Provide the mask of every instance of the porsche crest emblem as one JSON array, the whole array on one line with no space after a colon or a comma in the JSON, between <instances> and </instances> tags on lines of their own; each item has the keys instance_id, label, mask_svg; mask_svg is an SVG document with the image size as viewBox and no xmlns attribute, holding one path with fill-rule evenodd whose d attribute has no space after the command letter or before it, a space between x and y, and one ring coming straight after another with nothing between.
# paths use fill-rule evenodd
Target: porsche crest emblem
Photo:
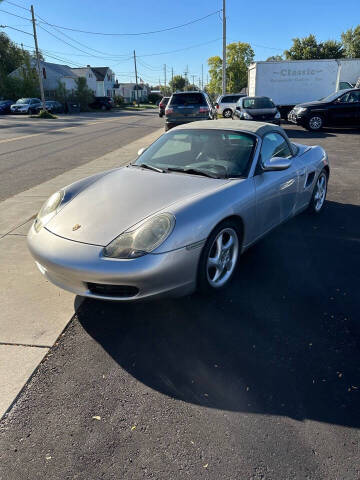
<instances>
[{"instance_id":1,"label":"porsche crest emblem","mask_svg":"<svg viewBox=\"0 0 360 480\"><path fill-rule=\"evenodd\" d=\"M72 229L74 231L75 231L81 228L81 225L79 224L75 224Z\"/></svg>"}]
</instances>

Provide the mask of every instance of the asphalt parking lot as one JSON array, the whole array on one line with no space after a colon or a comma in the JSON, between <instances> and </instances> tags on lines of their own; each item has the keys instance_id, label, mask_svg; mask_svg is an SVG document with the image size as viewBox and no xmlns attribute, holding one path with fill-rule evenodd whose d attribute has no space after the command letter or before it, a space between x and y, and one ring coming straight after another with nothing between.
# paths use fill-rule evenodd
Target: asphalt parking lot
<instances>
[{"instance_id":1,"label":"asphalt parking lot","mask_svg":"<svg viewBox=\"0 0 360 480\"><path fill-rule=\"evenodd\" d=\"M276 480L311 479L358 480L360 476L360 315L359 294L360 248L360 130L329 130L315 134L294 126L286 126L289 136L300 143L322 145L328 152L332 168L326 207L319 217L302 214L280 227L243 255L236 277L227 291L211 298L195 295L181 299L127 305L85 300L65 331L40 366L1 425L0 454L0 478L14 479L177 479Z\"/></svg>"}]
</instances>

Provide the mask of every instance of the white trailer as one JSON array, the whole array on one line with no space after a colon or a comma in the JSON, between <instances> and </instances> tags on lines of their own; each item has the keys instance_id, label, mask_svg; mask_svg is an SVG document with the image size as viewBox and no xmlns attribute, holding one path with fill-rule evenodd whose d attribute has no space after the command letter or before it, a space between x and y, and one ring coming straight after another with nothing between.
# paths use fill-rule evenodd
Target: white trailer
<instances>
[{"instance_id":1,"label":"white trailer","mask_svg":"<svg viewBox=\"0 0 360 480\"><path fill-rule=\"evenodd\" d=\"M354 85L360 76L360 59L325 60L279 61L257 62L251 64L248 70L248 96L266 96L271 98L278 107L284 119L288 113L296 104L317 100L324 97L341 88L347 87L345 82Z\"/></svg>"}]
</instances>

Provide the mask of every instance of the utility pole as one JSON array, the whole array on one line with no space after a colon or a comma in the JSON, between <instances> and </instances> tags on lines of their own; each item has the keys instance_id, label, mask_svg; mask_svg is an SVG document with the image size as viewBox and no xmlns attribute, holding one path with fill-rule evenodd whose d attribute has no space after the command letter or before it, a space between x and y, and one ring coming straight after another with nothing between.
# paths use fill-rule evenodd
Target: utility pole
<instances>
[{"instance_id":1,"label":"utility pole","mask_svg":"<svg viewBox=\"0 0 360 480\"><path fill-rule=\"evenodd\" d=\"M194 87L195 83L195 75L191 75L192 79L192 84Z\"/></svg>"},{"instance_id":2,"label":"utility pole","mask_svg":"<svg viewBox=\"0 0 360 480\"><path fill-rule=\"evenodd\" d=\"M42 74L40 64L40 59L38 47L36 28L35 18L33 5L31 5L31 11L33 27L33 31L37 61L38 74L39 80L41 98L43 109L44 110L46 110L45 99L43 85L42 78Z\"/></svg>"},{"instance_id":3,"label":"utility pole","mask_svg":"<svg viewBox=\"0 0 360 480\"><path fill-rule=\"evenodd\" d=\"M172 93L173 91L173 79L174 75L173 72L173 68L172 66L172 71L171 75L172 81Z\"/></svg>"},{"instance_id":4,"label":"utility pole","mask_svg":"<svg viewBox=\"0 0 360 480\"><path fill-rule=\"evenodd\" d=\"M137 69L136 60L136 56L135 49L133 53L134 57L134 65L135 71L136 87L136 101L137 105L139 105L138 98L138 82Z\"/></svg>"},{"instance_id":5,"label":"utility pole","mask_svg":"<svg viewBox=\"0 0 360 480\"><path fill-rule=\"evenodd\" d=\"M223 12L222 10L223 18L223 46L222 77L222 95L226 94L226 0L223 0Z\"/></svg>"},{"instance_id":6,"label":"utility pole","mask_svg":"<svg viewBox=\"0 0 360 480\"><path fill-rule=\"evenodd\" d=\"M201 70L201 89L204 90L204 84L203 69L203 65L202 63Z\"/></svg>"},{"instance_id":7,"label":"utility pole","mask_svg":"<svg viewBox=\"0 0 360 480\"><path fill-rule=\"evenodd\" d=\"M166 64L164 64L164 75L165 87L165 91L166 89L167 80L166 77ZM166 95L166 92L165 93Z\"/></svg>"}]
</instances>

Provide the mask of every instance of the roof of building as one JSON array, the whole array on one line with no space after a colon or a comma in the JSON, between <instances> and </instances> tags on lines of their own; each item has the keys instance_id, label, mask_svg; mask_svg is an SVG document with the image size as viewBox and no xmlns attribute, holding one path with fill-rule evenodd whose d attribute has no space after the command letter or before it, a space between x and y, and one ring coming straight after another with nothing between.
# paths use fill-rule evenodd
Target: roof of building
<instances>
[{"instance_id":1,"label":"roof of building","mask_svg":"<svg viewBox=\"0 0 360 480\"><path fill-rule=\"evenodd\" d=\"M40 61L41 68L50 69L57 73L58 75L62 76L66 76L75 77L75 75L72 69L72 68L67 65L64 65Z\"/></svg>"},{"instance_id":2,"label":"roof of building","mask_svg":"<svg viewBox=\"0 0 360 480\"><path fill-rule=\"evenodd\" d=\"M76 68L72 68L72 70L75 74L77 76L86 76L86 74L89 69L89 67L78 67Z\"/></svg>"},{"instance_id":3,"label":"roof of building","mask_svg":"<svg viewBox=\"0 0 360 480\"><path fill-rule=\"evenodd\" d=\"M97 81L103 81L109 69L109 67L91 67L91 69L94 73Z\"/></svg>"},{"instance_id":4,"label":"roof of building","mask_svg":"<svg viewBox=\"0 0 360 480\"><path fill-rule=\"evenodd\" d=\"M284 134L283 128L272 124L261 122L247 121L243 120L239 121L235 121L231 119L220 119L216 121L208 120L192 122L176 127L176 129L207 129L226 130L239 131L251 133L258 135L262 137L267 133L273 131L278 131Z\"/></svg>"}]
</instances>

